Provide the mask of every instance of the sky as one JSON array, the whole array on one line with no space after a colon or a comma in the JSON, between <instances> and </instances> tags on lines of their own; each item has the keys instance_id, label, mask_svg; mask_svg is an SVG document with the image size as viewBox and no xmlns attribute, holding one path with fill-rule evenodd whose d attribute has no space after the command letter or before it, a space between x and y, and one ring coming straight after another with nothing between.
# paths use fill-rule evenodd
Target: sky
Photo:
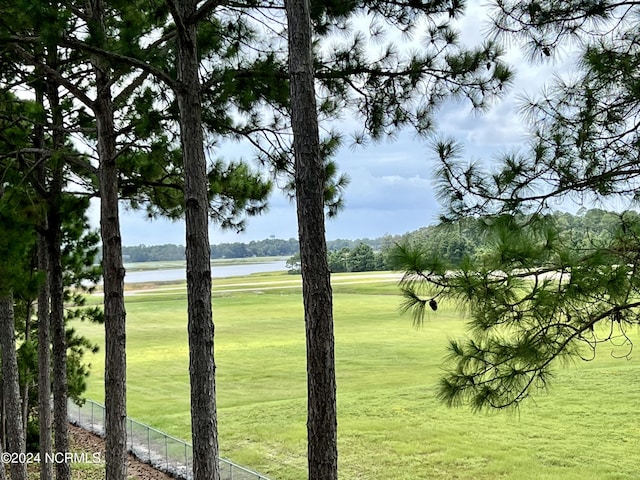
<instances>
[{"instance_id":1,"label":"sky","mask_svg":"<svg viewBox=\"0 0 640 480\"><path fill-rule=\"evenodd\" d=\"M355 148L345 144L334 157L341 170L352 179L345 193L345 209L334 219L328 219L326 223L327 240L369 238L406 233L437 222L441 208L434 195L434 157L427 142L415 138L411 131L406 131L394 139ZM489 110L480 114L472 112L468 104L452 103L445 106L437 115L437 133L442 136L453 137L465 145L465 158L487 160L502 152L512 151L526 143L526 130L517 112L517 98L522 95L536 95L557 68L566 71L574 62L567 57L554 64L532 64L524 60L519 50L513 46L507 53L506 60L515 67L516 75L511 91ZM222 231L214 226L210 226L210 243L215 244L229 242L248 242L272 237L288 239L297 237L296 206L275 188L266 214L248 219L245 232ZM144 214L121 208L121 222L123 245L185 244L184 223L164 220L147 220ZM463 41L471 45L481 43L483 36L483 26L487 21L487 12L478 2L470 1L467 14L460 22ZM240 144L226 145L220 153L229 159L250 158L250 152ZM350 132L347 126L344 132L346 138Z\"/></svg>"}]
</instances>

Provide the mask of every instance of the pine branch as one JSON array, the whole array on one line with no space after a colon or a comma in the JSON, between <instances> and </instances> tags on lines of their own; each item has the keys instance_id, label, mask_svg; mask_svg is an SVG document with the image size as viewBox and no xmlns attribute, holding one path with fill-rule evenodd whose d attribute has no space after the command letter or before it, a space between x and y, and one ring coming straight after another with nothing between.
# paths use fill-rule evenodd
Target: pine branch
<instances>
[{"instance_id":1,"label":"pine branch","mask_svg":"<svg viewBox=\"0 0 640 480\"><path fill-rule=\"evenodd\" d=\"M31 65L36 66L52 78L76 97L81 102L91 109L95 102L82 90L75 84L69 80L59 72L48 65L39 61L35 56L31 54L19 45L15 43L11 43L9 46L19 57ZM22 38L13 38L19 42Z\"/></svg>"},{"instance_id":2,"label":"pine branch","mask_svg":"<svg viewBox=\"0 0 640 480\"><path fill-rule=\"evenodd\" d=\"M125 64L143 71L153 76L167 85L171 89L177 88L177 84L175 80L168 75L165 71L153 66L146 62L137 58L102 49L74 39L66 38L61 40L60 45L76 49L91 54L95 54L112 61Z\"/></svg>"}]
</instances>

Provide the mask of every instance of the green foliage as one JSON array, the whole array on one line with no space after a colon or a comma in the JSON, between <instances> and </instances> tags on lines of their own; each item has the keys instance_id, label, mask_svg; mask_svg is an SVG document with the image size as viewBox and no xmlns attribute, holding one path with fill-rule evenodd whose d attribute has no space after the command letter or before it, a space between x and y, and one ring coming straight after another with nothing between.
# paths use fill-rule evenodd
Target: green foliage
<instances>
[{"instance_id":1,"label":"green foliage","mask_svg":"<svg viewBox=\"0 0 640 480\"><path fill-rule=\"evenodd\" d=\"M533 390L546 387L555 361L564 358L594 359L599 345L609 342L628 347L622 356L631 354L632 345L628 332L635 325L640 305L640 285L636 272L640 257L640 216L634 212L618 214L595 211L583 217L560 215L501 216L489 217L480 222L484 244L473 257L469 257L453 271L423 251L407 245L395 248L396 264L406 272L401 283L405 298L404 309L412 312L417 321L422 321L428 301L435 298L453 301L469 314L470 339L452 340L449 349L449 361L453 367L439 385L441 398L451 405L468 403L475 408L493 407L500 408L518 404ZM575 230L562 230L559 226L569 218L579 218L591 225L594 220L607 218L606 228L583 230L581 236L575 236Z\"/></svg>"},{"instance_id":2,"label":"green foliage","mask_svg":"<svg viewBox=\"0 0 640 480\"><path fill-rule=\"evenodd\" d=\"M61 245L62 263L64 271L63 283L67 289L65 301L77 305L82 305L81 293L93 292L93 287L101 278L101 268L97 263L100 242L99 233L92 229L86 213L89 207L89 198L63 194L61 201L61 210L63 221L62 226Z\"/></svg>"},{"instance_id":3,"label":"green foliage","mask_svg":"<svg viewBox=\"0 0 640 480\"><path fill-rule=\"evenodd\" d=\"M550 206L574 201L580 205L611 201L628 208L636 206L638 198L637 151L638 142L637 113L640 97L637 87L638 55L638 18L635 6L619 10L619 3L574 0L567 2L495 2L494 31L498 37L523 40L534 59L552 56L566 41L577 39L582 59L580 73L571 79L556 77L538 99L524 98L522 110L531 127L529 148L505 154L488 169L480 162L466 163L461 147L453 140L436 141L433 146L440 160L438 193L446 208L445 219L454 222L480 218L482 246L469 254L461 264L446 272L408 271L405 277L405 288L416 295L407 306L419 315L427 299L414 289L420 286L438 297L455 300L470 316L470 338L450 343L450 371L442 381L439 395L450 404L468 402L475 408L516 406L534 389L546 386L556 360L594 357L598 346L604 342L623 346L622 357L628 356L633 345L627 332L638 323L639 216L634 210L616 214L594 209L578 216L550 214Z\"/></svg>"},{"instance_id":4,"label":"green foliage","mask_svg":"<svg viewBox=\"0 0 640 480\"><path fill-rule=\"evenodd\" d=\"M436 1L432 2L397 2L382 0L373 2L311 2L311 14L314 33L315 76L319 86L317 102L321 126L344 118L345 112L358 118L360 127L352 133L353 143L359 145L393 136L403 128L411 127L424 136L433 132L435 111L450 97L467 99L474 108L482 109L510 83L512 74L501 60L502 50L492 41L468 49L459 43L459 35L452 22L462 14L465 2ZM232 68L210 65L211 75L205 83L217 87L204 90L206 106L205 122L212 130L229 133L234 138L247 138L256 148L258 161L270 168L285 190L293 197L293 154L290 138L287 53L281 37L285 27L279 7L262 5L249 15L235 11L229 15L230 24L238 25L232 32L243 38ZM323 130L321 154L325 167L325 198L327 216L334 216L342 207L342 193L348 182L348 176L339 173L331 157L344 142L344 135L327 128ZM229 120L228 101L239 114ZM364 25L359 16L365 11L370 25ZM395 42L396 38L415 39L415 43ZM269 26L265 28L263 17L269 18ZM246 39L250 39L256 47L250 47Z\"/></svg>"},{"instance_id":5,"label":"green foliage","mask_svg":"<svg viewBox=\"0 0 640 480\"><path fill-rule=\"evenodd\" d=\"M65 314L65 321L84 321L101 324L103 316L101 308L86 305L86 294L93 292L96 283L100 277L100 267L94 263L98 249L98 235L90 229L85 213L89 206L88 198L76 197L66 194L60 199L63 220L61 241L64 293L64 302L67 307ZM21 388L28 384L29 405L33 407L29 411L29 423L37 423L38 390L37 385L38 360L37 356L39 324L33 320L33 309L41 282L47 272L37 272L33 259L35 251L35 227L31 225L26 229L21 230L22 237L33 239L29 249L21 260L20 266L22 274L16 279L27 278L29 284L14 283L14 291L21 293L16 296L16 330L19 342L18 356ZM72 328L66 330L68 395L76 401L81 403L85 390L90 367L86 362L86 353L95 353L98 347L83 336L79 335ZM37 434L31 433L31 440L37 443Z\"/></svg>"},{"instance_id":6,"label":"green foliage","mask_svg":"<svg viewBox=\"0 0 640 480\"><path fill-rule=\"evenodd\" d=\"M44 212L42 203L35 200L35 192L26 180L27 173L22 170L29 159L19 151L30 146L31 127L28 121L29 115L33 110L28 102L23 102L9 92L1 92L0 100L0 233L0 294L5 295L13 291L16 297L29 295L28 291L33 291L34 285L28 267L31 262L31 254L36 240L35 227Z\"/></svg>"},{"instance_id":7,"label":"green foliage","mask_svg":"<svg viewBox=\"0 0 640 480\"><path fill-rule=\"evenodd\" d=\"M63 268L64 302L68 309L68 318L93 320L102 318L100 310L94 307L83 308L86 298L82 295L92 291L92 283L99 281L100 270L95 264L98 236L90 230L86 213L90 201L87 196L78 197L65 192L54 199L45 194L47 177L43 180L34 174L36 161L44 162L43 170L48 173L60 162L73 153L70 148L54 152L47 156L34 147L32 136L43 120L42 111L33 103L20 100L11 94L3 91L0 106L0 193L0 292L12 292L15 303L15 325L18 347L18 361L21 391L27 386L28 426L31 441L37 441L33 435L37 420L38 324L34 320L34 307L40 288L48 272L37 270L37 233L42 231L43 220L47 214L47 208L54 204L62 219L61 247ZM80 399L86 387L85 378L89 373L82 357L86 350L94 351L95 346L71 330L67 332L69 396Z\"/></svg>"},{"instance_id":8,"label":"green foliage","mask_svg":"<svg viewBox=\"0 0 640 480\"><path fill-rule=\"evenodd\" d=\"M439 174L441 196L451 218L473 215L545 211L553 204L563 201L587 205L607 199L629 207L637 200L637 146L640 140L638 129L628 127L637 123L637 110L640 103L637 75L639 64L638 19L635 6L623 11L616 2L575 0L566 2L497 2L494 17L496 34L509 40L522 39L533 55L550 56L567 41L577 39L581 56L580 71L570 79L555 77L538 97L523 98L521 109L530 127L529 146L503 156L488 170L479 163L467 163L455 141L438 142L435 147L441 163Z\"/></svg>"},{"instance_id":9,"label":"green foliage","mask_svg":"<svg viewBox=\"0 0 640 480\"><path fill-rule=\"evenodd\" d=\"M347 272L358 272L388 270L389 268L386 259L386 251L374 251L372 246L362 241L355 241L356 244L351 248L345 246L338 250L331 246L331 242L329 242L328 261L330 271L334 273ZM335 243L340 246L340 240Z\"/></svg>"},{"instance_id":10,"label":"green foliage","mask_svg":"<svg viewBox=\"0 0 640 480\"><path fill-rule=\"evenodd\" d=\"M298 240L293 238L286 240L273 237L266 239L244 243L240 242L211 244L211 259L228 259L239 258L289 256L297 254L299 247ZM149 245L127 246L123 247L123 252L128 262L142 262L180 260L184 260L185 256L184 246L180 245L167 244L163 245ZM354 240L340 239L326 241L330 252L346 248L349 251L362 243L370 246L375 250L376 270L382 270L387 269L386 252L393 241L393 237L387 236L371 239L367 238Z\"/></svg>"},{"instance_id":11,"label":"green foliage","mask_svg":"<svg viewBox=\"0 0 640 480\"><path fill-rule=\"evenodd\" d=\"M406 126L414 126L423 134L432 131L434 111L450 96L467 97L475 107L481 108L510 82L510 74L501 60L501 49L491 41L472 49L462 48L451 22L461 15L465 3L444 1L400 4L384 0L371 3L353 2L313 3L312 14L316 37L316 72L321 88L320 109L323 122L340 118L346 109L362 117L363 130L353 133L356 144L394 134ZM88 23L85 28L75 28L87 18L87 11L62 4L1 4L0 10L7 19L20 10L33 11L33 15L20 17L20 22L4 28L7 52L22 48L26 52L14 65L39 63L36 45L45 45L61 57L55 66L69 91L87 105L68 114L69 124L90 140L95 140L95 126L89 109L92 86L86 75L88 55L100 55L113 80L119 165L122 196L134 208L146 208L149 216L164 215L177 219L182 213L182 169L177 127L177 108L174 92L176 73L176 30L165 2L121 1L107 2L104 28ZM290 178L293 166L289 132L289 92L286 49L282 41L283 19L278 5L247 5L218 10L205 3L197 13L199 54L201 58L203 121L210 147L224 140L246 140L254 146L258 160L278 177ZM243 229L243 217L261 213L271 184L243 164L213 162L208 173L213 186L210 193L212 219L227 227ZM330 159L344 139L335 132L327 132L321 145L325 167L325 198L328 216L334 216L343 206L343 192L349 180ZM393 30L423 38L420 55L390 42L384 46L382 56L368 52L362 32L348 25L364 8L371 16L371 37L380 40ZM66 96L61 103L72 110L73 102ZM95 177L86 182L95 188ZM285 188L291 190L291 184L284 180ZM220 189L221 181L231 183ZM336 28L345 34L336 37Z\"/></svg>"},{"instance_id":12,"label":"green foliage","mask_svg":"<svg viewBox=\"0 0 640 480\"><path fill-rule=\"evenodd\" d=\"M321 155L324 160L324 171L325 183L324 196L325 210L327 218L335 218L344 207L344 200L343 195L350 182L348 175L339 172L337 163L331 159L341 144L341 138L334 134L322 139L320 144ZM282 188L292 203L295 199L295 184L292 174L291 165L285 164L276 167L275 171L276 175L286 172L289 177L287 182ZM285 155L284 162L290 161ZM278 162L283 161L279 159Z\"/></svg>"},{"instance_id":13,"label":"green foliage","mask_svg":"<svg viewBox=\"0 0 640 480\"><path fill-rule=\"evenodd\" d=\"M5 294L15 290L17 296L23 295L25 289L32 290L32 285L29 281L29 276L25 269L25 262L29 262L31 258L30 253L35 241L35 236L32 222L24 215L26 211L18 206L9 205L14 202L9 199L10 194L5 191L5 195L0 198L0 230L2 234L0 238L0 292Z\"/></svg>"},{"instance_id":14,"label":"green foliage","mask_svg":"<svg viewBox=\"0 0 640 480\"><path fill-rule=\"evenodd\" d=\"M97 353L99 349L98 345L86 337L77 333L75 329L71 328L67 328L66 332L67 352L67 372L68 394L77 404L82 404L87 387L87 378L90 376L91 364L86 361L88 354L93 354Z\"/></svg>"},{"instance_id":15,"label":"green foliage","mask_svg":"<svg viewBox=\"0 0 640 480\"><path fill-rule=\"evenodd\" d=\"M329 250L327 256L328 254L328 263L330 271L334 273L345 272L349 272L349 256L351 251L348 247L344 247L339 250Z\"/></svg>"},{"instance_id":16,"label":"green foliage","mask_svg":"<svg viewBox=\"0 0 640 480\"><path fill-rule=\"evenodd\" d=\"M474 256L482 246L483 240L480 231L480 222L475 219L465 219L454 223L443 223L423 228L406 234L395 241L408 247L409 246L419 247L428 253L429 257L436 261L450 267L458 266L467 256ZM397 268L405 269L403 265L397 265Z\"/></svg>"},{"instance_id":17,"label":"green foliage","mask_svg":"<svg viewBox=\"0 0 640 480\"><path fill-rule=\"evenodd\" d=\"M112 87L117 147L116 153L120 178L121 198L135 208L145 208L150 217L164 215L173 218L181 217L184 209L182 153L179 142L177 107L172 89L175 85L175 26L171 23L167 3L135 1L131 2L116 1L106 4L105 25L88 24L78 29L90 16L84 7L37 2L23 8L38 11L32 17L20 16L20 22L0 27L0 35L8 37L3 47L7 52L20 51L23 55L4 57L16 69L30 69L44 61L55 73L47 77L51 84L63 84L71 95L62 96L60 100L67 125L90 142L96 141L95 121L92 102L95 93L87 70L92 68L89 55L98 55L113 83ZM250 111L268 95L279 96L288 86L269 81L274 91L267 93L266 79L274 74L273 59L253 57L236 64L241 57L238 47L252 38L256 33L232 15L211 15L206 9L199 13L198 37L202 64L211 67L203 92L204 118L209 141L213 144L224 137L236 139L243 122L232 102L238 107L253 86L257 93L248 97L246 108ZM211 219L226 228L243 229L245 216L257 215L264 210L271 183L244 163L215 161L209 165L208 175L212 186L209 193ZM77 158L65 169L73 169L88 190L97 192L95 169ZM245 75L247 85L232 73L251 65L252 60L259 75ZM11 18L19 9L5 1L0 7L3 18ZM56 24L55 37L48 38L47 19ZM38 45L48 46L49 56L42 56ZM216 88L219 75L224 76L225 88ZM80 109L75 106L80 102L84 104Z\"/></svg>"},{"instance_id":18,"label":"green foliage","mask_svg":"<svg viewBox=\"0 0 640 480\"><path fill-rule=\"evenodd\" d=\"M209 171L210 199L210 217L223 228L232 229L242 231L245 225L244 216L252 216L257 215L264 211L267 207L266 199L271 190L272 183L264 178L260 173L254 172L244 163L231 163L227 164L218 160Z\"/></svg>"},{"instance_id":19,"label":"green foliage","mask_svg":"<svg viewBox=\"0 0 640 480\"><path fill-rule=\"evenodd\" d=\"M287 261L285 265L288 274L296 275L301 273L301 264L300 255L301 254L297 253L290 257Z\"/></svg>"},{"instance_id":20,"label":"green foliage","mask_svg":"<svg viewBox=\"0 0 640 480\"><path fill-rule=\"evenodd\" d=\"M67 363L68 395L77 403L82 403L84 398L91 366L87 361L87 354L95 354L98 350L98 346L86 337L77 333L75 329L69 327L66 332L67 342ZM21 392L25 385L29 386L28 392L30 409L29 418L37 423L37 406L39 401L37 383L38 362L37 355L38 344L37 337L37 324L31 324L30 340L24 340L24 327L18 330L18 338L21 342L18 351L18 361ZM68 318L78 320L81 316L72 316Z\"/></svg>"},{"instance_id":21,"label":"green foliage","mask_svg":"<svg viewBox=\"0 0 640 480\"><path fill-rule=\"evenodd\" d=\"M587 210L583 208L575 214L564 212L554 212L550 214L553 218L552 227L541 225L531 238L527 248L532 246L536 241L540 242L538 248L544 250L536 254L538 258L527 258L519 245L509 241L509 237L517 234L509 228L515 220L508 216L496 217L466 218L430 226L390 239L393 243L402 245L405 252L398 251L401 255L393 255L394 249L387 246L392 255L391 262L397 269L414 271L412 263L402 259L408 248L420 253L422 259L430 258L436 265L431 268L421 267L422 271L439 271L457 268L465 261L491 255L499 255L506 261L516 262L518 256L522 262L534 262L537 266L543 263L547 243L562 241L566 246L579 251L585 251L598 246L604 247L612 238L621 218L619 213L598 209ZM630 221L638 214L634 211L626 211L622 215ZM496 225L495 230L487 230L487 221ZM528 219L533 221L532 217L520 216L521 221Z\"/></svg>"},{"instance_id":22,"label":"green foliage","mask_svg":"<svg viewBox=\"0 0 640 480\"><path fill-rule=\"evenodd\" d=\"M351 267L351 271L356 272L373 271L376 267L376 261L374 252L371 246L361 243L350 251L348 260Z\"/></svg>"}]
</instances>

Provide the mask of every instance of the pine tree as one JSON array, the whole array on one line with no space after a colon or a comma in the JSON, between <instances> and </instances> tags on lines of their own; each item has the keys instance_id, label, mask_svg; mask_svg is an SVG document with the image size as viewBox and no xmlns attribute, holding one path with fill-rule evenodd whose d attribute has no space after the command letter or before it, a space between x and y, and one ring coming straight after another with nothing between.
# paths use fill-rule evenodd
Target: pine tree
<instances>
[{"instance_id":1,"label":"pine tree","mask_svg":"<svg viewBox=\"0 0 640 480\"><path fill-rule=\"evenodd\" d=\"M264 198L271 185L242 164L217 162L209 170L205 168L202 135L191 137L190 132L202 132L201 122L193 120L189 113L200 108L198 97L199 87L190 82L197 81L201 53L193 49L191 33L181 28L193 29L196 21L206 14L206 9L198 12L195 18L181 18L183 12L173 11L181 37L167 19L170 8L145 3L132 7L131 2L110 3L108 16L100 2L87 2L85 10L62 11L62 16L88 25L89 37L75 38L76 29L63 29L55 32L56 38L81 61L86 54L92 58L98 93L94 101L88 94L91 84L57 69L51 65L44 65L25 47L41 40L38 35L10 36L10 46L25 63L41 67L47 75L74 95L87 108L77 113L75 123L86 133L91 127L91 116L98 120L97 142L101 169L101 194L114 193L118 185L123 187L121 195L135 207L150 199L155 203L148 208L151 214L164 213L176 218L188 211L188 251L196 251L197 265L190 262L189 271L200 270L210 277L207 231L209 215L224 226L242 228L244 214L257 214L265 208ZM211 400L194 399L195 410L205 406L206 413L198 413L194 428L201 426L202 435L194 435L194 443L207 449L198 454L196 470L207 479L217 471L217 451L210 451L209 446L217 442L216 431L205 424L211 419L215 422L215 409L211 409L213 367L208 365L208 380L198 376L192 383L196 391L201 387ZM191 282L189 308L194 311L212 303L204 280ZM124 429L108 428L118 440L108 448L108 458L115 458L107 463L117 470L123 463ZM190 81L184 83L182 70L177 77L172 60L175 55L194 55L186 69ZM121 423L124 418L121 388L112 387L107 398L119 403L119 407L108 408ZM188 128L183 137L184 152L172 145L171 135L178 121ZM145 49L141 46L141 37L155 30L167 30L161 40ZM111 213L103 213L103 220L113 226L117 224L117 203L102 201L103 208L109 208ZM200 202L196 220L191 223L193 203L174 193L183 188L189 198L195 191ZM121 267L112 269L105 264L105 291L122 283L106 279L115 277L109 272L125 273ZM213 344L211 323L211 335L192 334L194 352L198 344ZM115 130L111 124L115 107L123 110L119 118L131 121ZM208 355L200 353L193 356L195 364L212 363L212 347ZM123 357L123 335L114 335L118 348L106 350ZM108 318L124 318L123 309L110 310L105 304L105 313ZM122 78L124 87L111 99L110 91L116 80ZM167 96L157 89L158 82L164 82L176 96ZM122 385L125 378L120 367L116 374L106 376ZM115 158L120 161L120 178L113 177ZM126 138L119 150L115 150L114 143L119 135ZM176 116L171 104L176 98L182 107ZM195 329L207 324L206 318L194 322ZM107 362L111 371L123 362ZM156 101L166 109L161 113L155 107ZM105 293L105 300L122 296ZM210 466L205 469L199 468L201 461ZM105 179L107 165L112 175ZM160 134L168 122L171 128ZM110 252L120 252L116 244ZM121 475L112 471L111 479ZM132 145L142 145L137 152ZM86 68L86 62L75 68ZM111 240L120 236L107 235ZM85 171L94 174L87 165Z\"/></svg>"},{"instance_id":2,"label":"pine tree","mask_svg":"<svg viewBox=\"0 0 640 480\"><path fill-rule=\"evenodd\" d=\"M28 188L21 180L21 174L14 166L14 157L20 158L20 150L28 145L28 125L20 119L21 104L13 95L3 92L1 106L3 115L0 121L0 166L4 172L2 185L0 185L0 230L3 234L0 238L0 339L3 407L6 414L6 442L7 452L15 454L25 453L25 434L21 409L21 400L16 342L16 328L14 310L14 292L25 285L27 276L22 267L26 253L34 241L33 220L37 215L37 208L28 202ZM27 480L26 463L15 462L10 464L11 480Z\"/></svg>"},{"instance_id":3,"label":"pine tree","mask_svg":"<svg viewBox=\"0 0 640 480\"><path fill-rule=\"evenodd\" d=\"M75 343L85 341L69 333L64 326L65 305L82 305L79 293L74 297L69 296L66 289L70 280L78 292L83 291L81 279L97 280L88 261L69 262L71 258L80 259L75 248L88 254L92 262L96 252L91 249L96 236L86 233L86 221L78 221L78 216L83 218L88 205L87 198L76 199L69 193L54 195L49 187L54 183L52 171L55 162L48 162L56 139L44 126L43 104L44 88L39 88L36 102L20 100L9 92L2 91L2 106L0 164L4 173L0 206L3 228L2 248L0 248L1 280L5 294L5 313L17 312L15 326L9 334L9 323L5 323L5 338L19 336L18 360L20 369L23 439L30 416L32 396L31 386L36 368L45 380L37 397L45 399L38 408L43 415L41 434L44 449L41 454L51 453L51 382L49 354L52 339L49 335L49 305L57 304L62 318L62 336L65 344L70 339ZM52 204L55 204L56 217L60 219L59 234L54 236L48 228L48 219L52 218ZM68 352L65 347L62 351L64 374L85 373L77 362L68 370L66 360ZM32 307L40 287L38 321L36 326L31 321ZM58 253L60 269L56 273L49 262L49 253L54 250ZM48 287L51 283L60 285L59 298L51 299ZM74 314L88 316L94 313L77 309ZM43 468L40 476L52 475L51 468ZM76 346L71 357L78 360L80 352ZM36 344L41 355L39 362L35 361ZM50 248L52 236L58 244L55 249ZM38 252L38 266L34 261L36 248ZM65 431L68 421L65 409L64 422ZM73 391L71 395L77 398L78 392ZM35 327L38 331L38 341L35 337ZM66 391L63 397L66 410ZM80 224L71 228L73 221ZM57 274L59 281L51 280Z\"/></svg>"},{"instance_id":4,"label":"pine tree","mask_svg":"<svg viewBox=\"0 0 640 480\"><path fill-rule=\"evenodd\" d=\"M7 452L15 454L25 453L25 433L23 427L23 419L21 409L21 398L19 384L19 373L16 349L13 289L14 278L12 278L12 267L6 263L16 259L17 250L24 247L24 242L19 240L17 232L11 232L11 229L17 227L17 222L6 219L6 214L15 214L16 210L10 211L2 205L0 215L0 222L2 226L4 238L0 247L0 305L0 335L1 341L0 348L2 355L2 378L4 410L6 414ZM12 480L27 480L26 463L12 463L10 467ZM9 244L12 239L15 243Z\"/></svg>"},{"instance_id":5,"label":"pine tree","mask_svg":"<svg viewBox=\"0 0 640 480\"><path fill-rule=\"evenodd\" d=\"M47 458L53 454L52 418L52 408L50 399L52 394L51 365L51 348L50 287L49 275L45 272L49 270L49 257L47 235L48 225L46 215L39 222L37 237L37 270L45 273L40 281L37 304L38 346L38 412L39 428L38 433L40 458ZM35 183L42 186L46 185L47 179L47 170L45 162L46 134L43 122L36 122L33 128L33 145L40 152L37 156L38 165L34 172ZM45 85L41 82L36 82L34 88L35 102L41 110L45 112ZM53 465L50 461L41 464L40 480L53 480ZM44 75L40 74L39 78L44 79Z\"/></svg>"},{"instance_id":6,"label":"pine tree","mask_svg":"<svg viewBox=\"0 0 640 480\"><path fill-rule=\"evenodd\" d=\"M2 351L2 362L3 396L7 422L7 452L14 454L25 453L25 440L21 410L21 401L18 378L18 368L16 351L13 296L10 292L4 291L0 293L0 329L2 341L0 347ZM15 462L10 465L12 480L27 480L26 463Z\"/></svg>"},{"instance_id":7,"label":"pine tree","mask_svg":"<svg viewBox=\"0 0 640 480\"><path fill-rule=\"evenodd\" d=\"M460 302L471 314L471 328L468 340L452 342L449 349L452 368L440 385L441 397L449 403L470 402L475 408L516 406L533 391L547 386L553 366L564 358L593 359L600 344L614 341L623 357L632 351L628 330L637 323L640 224L636 212L620 213L605 236L587 237L579 244L561 233L561 217L550 215L552 205L614 201L619 205L634 207L638 199L637 114L640 97L637 87L638 70L638 5L633 3L573 1L563 2L496 2L493 15L495 35L512 40L523 40L533 59L552 57L567 41L575 41L581 58L578 74L571 80L555 79L539 99L525 100L523 108L531 127L530 148L506 155L488 172L479 164L466 163L461 147L452 140L435 144L440 160L440 192L445 200L447 220L479 215L484 218L482 232L487 248L484 256L464 260L459 271L447 271L426 253L399 246L396 257L406 272L404 283L406 305L420 320L430 299L450 298Z\"/></svg>"},{"instance_id":8,"label":"pine tree","mask_svg":"<svg viewBox=\"0 0 640 480\"><path fill-rule=\"evenodd\" d=\"M191 396L191 414L193 449L193 463L194 479L199 480L209 479L216 480L220 479L217 428L214 346L214 326L212 317L210 249L208 230L208 182L203 142L201 88L199 75L200 61L198 53L197 25L193 19L197 10L197 0L188 0L175 4L168 2L177 30L177 83L174 90L180 113L179 121L184 168L184 197L185 211L188 312L189 365Z\"/></svg>"},{"instance_id":9,"label":"pine tree","mask_svg":"<svg viewBox=\"0 0 640 480\"><path fill-rule=\"evenodd\" d=\"M285 4L288 24L289 70L291 97L291 120L295 160L294 175L299 237L307 352L307 389L308 479L338 479L336 382L334 348L332 292L329 271L324 223L324 209L325 171L321 155L316 101L310 5L308 0L287 0Z\"/></svg>"}]
</instances>

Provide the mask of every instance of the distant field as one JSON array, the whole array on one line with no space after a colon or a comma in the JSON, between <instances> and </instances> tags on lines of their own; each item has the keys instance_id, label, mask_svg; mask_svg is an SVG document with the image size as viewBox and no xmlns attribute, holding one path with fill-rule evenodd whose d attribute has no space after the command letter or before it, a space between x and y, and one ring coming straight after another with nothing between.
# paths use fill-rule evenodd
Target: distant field
<instances>
[{"instance_id":1,"label":"distant field","mask_svg":"<svg viewBox=\"0 0 640 480\"><path fill-rule=\"evenodd\" d=\"M470 479L552 479L565 480L638 479L640 474L640 363L635 356L630 361L611 358L612 347L603 346L596 360L559 369L548 393L541 393L517 412L472 413L465 409L449 409L435 400L435 388L442 369L447 338L463 336L465 323L452 308L441 308L419 329L412 328L410 318L398 315L399 296L393 279L334 275L337 374L338 390L340 478L376 480ZM214 281L214 303L220 443L222 455L278 480L298 480L306 477L306 408L304 332L299 277L271 274ZM180 438L190 439L187 335L186 330L186 296L183 285L175 289L138 291L127 297L128 321L128 393L129 415ZM103 352L92 358L93 372L87 397L103 401ZM103 338L102 327L80 324L76 328L100 343ZM637 330L633 339L640 340Z\"/></svg>"}]
</instances>

